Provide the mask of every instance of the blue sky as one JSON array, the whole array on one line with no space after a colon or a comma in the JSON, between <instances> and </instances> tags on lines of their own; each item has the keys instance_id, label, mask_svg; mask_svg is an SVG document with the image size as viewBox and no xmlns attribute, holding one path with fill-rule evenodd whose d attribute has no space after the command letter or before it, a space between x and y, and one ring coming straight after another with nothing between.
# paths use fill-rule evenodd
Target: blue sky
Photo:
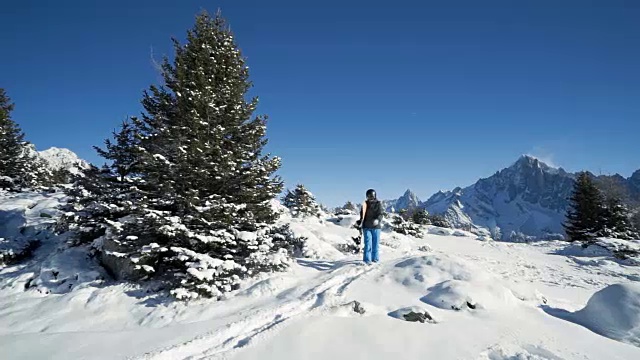
<instances>
[{"instance_id":1,"label":"blue sky","mask_svg":"<svg viewBox=\"0 0 640 360\"><path fill-rule=\"evenodd\" d=\"M140 113L141 91L160 80L151 60L172 52L170 37L183 38L197 11L221 9L229 21L251 69L254 91L261 101L259 112L269 115L268 150L284 159L281 173L290 187L301 181L327 205L338 205L347 199L360 200L368 187L375 187L382 198L398 197L408 187L425 199L437 190L468 185L514 162L522 154L532 154L572 171L588 169L597 173L619 173L628 177L640 164L640 3L632 1L384 1L202 1L148 0L99 2L26 0L4 3L0 19L2 54L0 58L0 82L17 105L13 116L37 148L67 147L90 161L99 161L91 146L100 144L124 117Z\"/></svg>"}]
</instances>

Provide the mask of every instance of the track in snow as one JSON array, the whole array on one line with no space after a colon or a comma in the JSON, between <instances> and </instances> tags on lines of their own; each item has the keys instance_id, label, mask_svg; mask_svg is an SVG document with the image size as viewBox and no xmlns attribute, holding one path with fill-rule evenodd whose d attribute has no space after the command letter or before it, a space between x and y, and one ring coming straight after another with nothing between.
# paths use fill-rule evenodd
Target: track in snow
<instances>
[{"instance_id":1,"label":"track in snow","mask_svg":"<svg viewBox=\"0 0 640 360\"><path fill-rule=\"evenodd\" d=\"M286 290L277 297L283 297L284 302L270 308L258 310L251 314L246 315L243 320L231 323L222 328L200 336L187 342L149 353L133 358L140 360L174 360L178 359L189 360L209 359L217 355L246 346L256 337L276 328L288 320L296 317L305 316L310 312L327 308L345 303L344 292L357 278L379 268L377 267L367 267L353 263L344 263L314 279L315 286L302 291L294 291Z\"/></svg>"}]
</instances>

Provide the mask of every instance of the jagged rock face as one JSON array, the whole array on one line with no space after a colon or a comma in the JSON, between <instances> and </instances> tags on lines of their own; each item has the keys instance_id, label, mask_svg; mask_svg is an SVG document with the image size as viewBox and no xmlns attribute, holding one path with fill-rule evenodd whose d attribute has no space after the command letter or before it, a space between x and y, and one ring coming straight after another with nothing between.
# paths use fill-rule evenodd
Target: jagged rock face
<instances>
[{"instance_id":1,"label":"jagged rock face","mask_svg":"<svg viewBox=\"0 0 640 360\"><path fill-rule=\"evenodd\" d=\"M491 231L499 227L502 238L508 237L512 230L533 236L543 236L549 233L564 233L562 225L564 221L576 174L568 173L561 168L553 168L535 158L528 156L523 156L510 167L497 172L493 176L480 180L473 185L463 189L457 188L448 192L438 192L421 205L430 212L442 214L456 227L481 227ZM637 195L629 197L631 204L640 199L640 169L627 179L619 175L596 177L605 178L619 184L629 194L638 189Z\"/></svg>"},{"instance_id":2,"label":"jagged rock face","mask_svg":"<svg viewBox=\"0 0 640 360\"><path fill-rule=\"evenodd\" d=\"M422 202L409 190L399 199L383 202L387 211L398 211L403 209L424 208L430 213L441 214L455 227L464 228L484 228L493 236L508 237L512 231L536 237L548 237L550 233L557 235L565 233L562 225L564 221L576 175L559 168L554 168L531 156L522 156L513 165L497 172L492 176L480 180L466 188L457 187L451 191L440 191L429 198L426 202ZM622 200L633 209L640 207L640 169L627 179L619 175L604 176L593 176L597 183L611 184L621 191Z\"/></svg>"},{"instance_id":3,"label":"jagged rock face","mask_svg":"<svg viewBox=\"0 0 640 360\"><path fill-rule=\"evenodd\" d=\"M561 169L552 168L536 159L528 156L523 156L512 166L502 170L491 177L479 180L474 186L479 196L483 197L483 201L490 202L500 192L505 192L509 196L505 201L512 202L519 198L531 204L539 204L542 208L565 212L573 188L574 176Z\"/></svg>"},{"instance_id":4,"label":"jagged rock face","mask_svg":"<svg viewBox=\"0 0 640 360\"><path fill-rule=\"evenodd\" d=\"M555 169L532 157L523 156L511 166L500 171L488 178L482 179L465 189L457 188L449 192L438 192L422 205L430 212L442 214L456 227L481 227L493 232L496 228L500 229L502 237L508 236L511 231L522 232L529 235L542 235L549 232L554 233L563 231L562 224L573 187L574 175L560 169Z\"/></svg>"}]
</instances>

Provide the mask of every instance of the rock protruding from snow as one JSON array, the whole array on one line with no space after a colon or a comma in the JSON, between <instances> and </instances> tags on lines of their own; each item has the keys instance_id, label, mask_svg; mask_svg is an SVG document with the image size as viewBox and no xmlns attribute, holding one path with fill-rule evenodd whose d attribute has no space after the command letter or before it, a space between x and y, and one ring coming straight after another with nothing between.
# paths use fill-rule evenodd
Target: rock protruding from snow
<instances>
[{"instance_id":1,"label":"rock protruding from snow","mask_svg":"<svg viewBox=\"0 0 640 360\"><path fill-rule=\"evenodd\" d=\"M351 305L354 312L357 313L361 315L365 313L366 311L360 302L356 301L354 301L349 304L350 305Z\"/></svg>"},{"instance_id":2,"label":"rock protruding from snow","mask_svg":"<svg viewBox=\"0 0 640 360\"><path fill-rule=\"evenodd\" d=\"M428 321L432 321L433 319L429 313L425 311L426 312L413 312L413 311L403 315L403 317L406 321L413 322L419 322L424 323Z\"/></svg>"},{"instance_id":3,"label":"rock protruding from snow","mask_svg":"<svg viewBox=\"0 0 640 360\"><path fill-rule=\"evenodd\" d=\"M428 311L421 307L417 306L411 306L409 307L402 308L388 314L390 317L410 322L415 322L426 323L424 322L432 323L436 323L435 319L431 315Z\"/></svg>"}]
</instances>

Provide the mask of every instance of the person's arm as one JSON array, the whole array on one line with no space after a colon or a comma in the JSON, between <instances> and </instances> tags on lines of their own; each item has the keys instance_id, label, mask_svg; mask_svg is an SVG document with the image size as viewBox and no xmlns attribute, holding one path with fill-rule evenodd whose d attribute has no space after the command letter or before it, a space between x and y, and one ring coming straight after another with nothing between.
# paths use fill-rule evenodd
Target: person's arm
<instances>
[{"instance_id":1,"label":"person's arm","mask_svg":"<svg viewBox=\"0 0 640 360\"><path fill-rule=\"evenodd\" d=\"M374 225L377 226L382 223L383 215L382 205L383 204L379 203L377 205L377 212L376 210Z\"/></svg>"}]
</instances>

